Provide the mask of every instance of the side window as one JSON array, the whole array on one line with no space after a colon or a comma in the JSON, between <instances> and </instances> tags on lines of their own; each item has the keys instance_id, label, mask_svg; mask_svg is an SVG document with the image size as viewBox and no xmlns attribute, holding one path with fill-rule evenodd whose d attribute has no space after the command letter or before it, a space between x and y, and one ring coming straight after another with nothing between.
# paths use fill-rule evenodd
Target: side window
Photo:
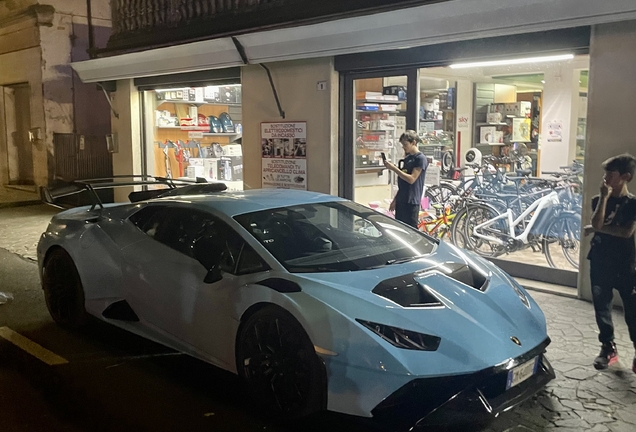
<instances>
[{"instance_id":1,"label":"side window","mask_svg":"<svg viewBox=\"0 0 636 432\"><path fill-rule=\"evenodd\" d=\"M237 274L240 275L261 272L269 269L269 266L263 262L260 256L248 245L245 242L240 256L237 268Z\"/></svg>"},{"instance_id":2,"label":"side window","mask_svg":"<svg viewBox=\"0 0 636 432\"><path fill-rule=\"evenodd\" d=\"M166 208L162 206L146 206L129 217L129 220L143 232L152 237L154 237L159 227L161 220L161 214Z\"/></svg>"},{"instance_id":3,"label":"side window","mask_svg":"<svg viewBox=\"0 0 636 432\"><path fill-rule=\"evenodd\" d=\"M251 247L247 245L241 236L237 233L227 224L215 218L210 218L201 232L197 233L196 237L193 241L196 258L204 265L209 268L217 265L222 271L237 275L247 274L265 270L268 267Z\"/></svg>"}]
</instances>

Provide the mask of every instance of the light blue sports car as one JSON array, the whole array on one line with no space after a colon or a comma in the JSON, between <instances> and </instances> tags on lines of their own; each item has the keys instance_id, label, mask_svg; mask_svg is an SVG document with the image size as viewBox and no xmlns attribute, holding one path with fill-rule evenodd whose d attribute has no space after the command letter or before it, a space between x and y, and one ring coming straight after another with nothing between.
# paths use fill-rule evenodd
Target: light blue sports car
<instances>
[{"instance_id":1,"label":"light blue sports car","mask_svg":"<svg viewBox=\"0 0 636 432\"><path fill-rule=\"evenodd\" d=\"M93 192L94 205L67 210L55 216L38 244L38 259L46 302L53 319L62 326L75 327L85 324L89 315L242 376L257 406L269 415L288 421L325 409L374 419L409 429L412 425L487 422L531 396L555 377L545 354L549 341L543 312L525 290L496 266L466 251L438 241L395 220L346 199L310 192L286 190L258 190L230 193L217 184L194 184L181 187L170 180L152 179L171 188L132 192L131 203L102 205L95 190L123 183L104 179L74 184L75 189ZM56 198L45 190L46 201Z\"/></svg>"}]
</instances>

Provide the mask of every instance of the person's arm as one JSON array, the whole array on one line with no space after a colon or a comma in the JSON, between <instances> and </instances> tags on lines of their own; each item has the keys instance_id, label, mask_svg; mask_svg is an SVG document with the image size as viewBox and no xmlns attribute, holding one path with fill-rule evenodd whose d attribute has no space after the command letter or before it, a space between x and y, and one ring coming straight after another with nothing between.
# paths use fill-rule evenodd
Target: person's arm
<instances>
[{"instance_id":1,"label":"person's arm","mask_svg":"<svg viewBox=\"0 0 636 432\"><path fill-rule=\"evenodd\" d=\"M605 210L607 202L611 193L611 188L603 181L600 188L600 194L595 208L591 220L591 224L595 231L601 230L603 228L605 219Z\"/></svg>"},{"instance_id":2,"label":"person's arm","mask_svg":"<svg viewBox=\"0 0 636 432\"><path fill-rule=\"evenodd\" d=\"M604 226L599 229L593 228L594 232L598 232L610 235L617 237L626 238L630 238L636 231L636 221L633 221L631 225L622 227L618 226L612 226L610 225Z\"/></svg>"},{"instance_id":3,"label":"person's arm","mask_svg":"<svg viewBox=\"0 0 636 432\"><path fill-rule=\"evenodd\" d=\"M622 238L630 238L636 231L636 220L633 220L632 223L626 226L622 226L604 225L605 213L605 208L611 189L604 184L601 187L601 195L599 196L597 205L592 216L592 225L584 227L584 234L586 235L592 232L597 232Z\"/></svg>"},{"instance_id":4,"label":"person's arm","mask_svg":"<svg viewBox=\"0 0 636 432\"><path fill-rule=\"evenodd\" d=\"M395 165L390 162L385 161L385 167L390 170L396 173L398 177L410 184L413 184L419 177L423 171L422 167L413 168L412 173L408 174L402 171Z\"/></svg>"}]
</instances>

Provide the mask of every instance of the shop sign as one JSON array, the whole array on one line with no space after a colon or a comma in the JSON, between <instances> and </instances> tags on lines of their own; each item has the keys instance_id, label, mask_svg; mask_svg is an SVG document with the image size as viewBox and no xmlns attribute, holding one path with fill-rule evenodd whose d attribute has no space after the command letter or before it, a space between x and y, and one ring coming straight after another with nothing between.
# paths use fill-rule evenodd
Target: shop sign
<instances>
[{"instance_id":1,"label":"shop sign","mask_svg":"<svg viewBox=\"0 0 636 432\"><path fill-rule=\"evenodd\" d=\"M464 115L459 115L458 118L457 125L458 129L469 129L470 127L470 118L468 114L462 114Z\"/></svg>"},{"instance_id":2,"label":"shop sign","mask_svg":"<svg viewBox=\"0 0 636 432\"><path fill-rule=\"evenodd\" d=\"M279 188L307 190L306 145L306 122L280 122L278 123L261 123L262 170L262 188Z\"/></svg>"}]
</instances>

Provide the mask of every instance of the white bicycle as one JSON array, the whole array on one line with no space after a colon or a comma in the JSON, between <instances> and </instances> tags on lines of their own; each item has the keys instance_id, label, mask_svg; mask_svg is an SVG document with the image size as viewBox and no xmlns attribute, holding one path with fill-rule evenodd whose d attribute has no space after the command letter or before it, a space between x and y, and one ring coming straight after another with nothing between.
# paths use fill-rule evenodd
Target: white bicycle
<instances>
[{"instance_id":1,"label":"white bicycle","mask_svg":"<svg viewBox=\"0 0 636 432\"><path fill-rule=\"evenodd\" d=\"M575 212L563 209L557 192L553 191L536 200L518 216L509 208L503 211L486 202L478 201L469 204L465 216L453 224L453 238L463 238L461 246L485 257L494 257L532 247L533 250L541 250L550 266L554 268L563 267L557 257L557 250L561 251L568 265L578 269L581 223L581 216Z\"/></svg>"}]
</instances>

